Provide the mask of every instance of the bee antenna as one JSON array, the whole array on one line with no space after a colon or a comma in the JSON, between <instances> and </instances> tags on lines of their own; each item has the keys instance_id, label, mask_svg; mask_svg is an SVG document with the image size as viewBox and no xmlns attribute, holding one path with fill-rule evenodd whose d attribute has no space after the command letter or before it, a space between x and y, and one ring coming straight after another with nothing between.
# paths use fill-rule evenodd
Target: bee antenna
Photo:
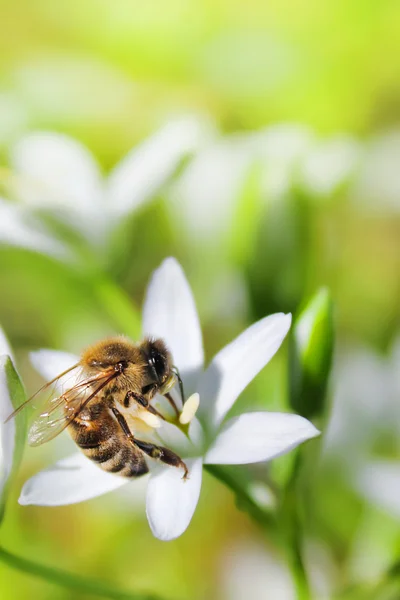
<instances>
[{"instance_id":1,"label":"bee antenna","mask_svg":"<svg viewBox=\"0 0 400 600\"><path fill-rule=\"evenodd\" d=\"M180 391L182 402L182 406L185 402L185 398L184 393L183 382L180 375L178 368L174 365L173 364L172 370L175 374L178 380Z\"/></svg>"}]
</instances>

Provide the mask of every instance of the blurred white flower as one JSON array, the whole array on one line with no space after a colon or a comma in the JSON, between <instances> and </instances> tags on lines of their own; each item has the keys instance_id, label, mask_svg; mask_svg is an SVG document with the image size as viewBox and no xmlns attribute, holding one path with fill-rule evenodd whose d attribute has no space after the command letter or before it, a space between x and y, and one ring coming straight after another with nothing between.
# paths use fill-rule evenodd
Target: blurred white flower
<instances>
[{"instance_id":1,"label":"blurred white flower","mask_svg":"<svg viewBox=\"0 0 400 600\"><path fill-rule=\"evenodd\" d=\"M44 227L40 233L33 228L27 228L25 222L34 208L43 208L62 215L65 220L86 236L90 243L104 243L104 237L127 215L149 201L174 173L183 158L193 152L201 144L203 129L201 121L189 116L168 123L151 137L133 150L114 168L106 179L102 177L99 166L90 152L77 141L65 135L52 132L42 132L32 133L21 139L13 148L11 154L11 165L14 175L11 179L15 194L23 203L4 203L5 208L10 214L7 224L0 226L0 242L28 248L54 255L54 246L61 246Z\"/></svg>"},{"instance_id":2,"label":"blurred white flower","mask_svg":"<svg viewBox=\"0 0 400 600\"><path fill-rule=\"evenodd\" d=\"M247 179L254 168L260 169L259 194L262 203L281 198L291 187L295 170L301 158L312 144L313 136L307 127L290 123L276 125L254 133L238 134L227 136L207 146L198 152L171 189L170 202L178 218L184 220L185 228L192 240L205 240L220 243L229 238L230 229Z\"/></svg>"},{"instance_id":3,"label":"blurred white flower","mask_svg":"<svg viewBox=\"0 0 400 600\"><path fill-rule=\"evenodd\" d=\"M356 472L370 454L374 440L390 431L395 433L397 438L400 428L400 407L398 401L399 382L398 377L400 358L400 344L396 344L391 355L388 359L366 349L359 349L342 351L334 369L333 380L337 382L334 392L330 419L324 437L324 455L339 458L348 472Z\"/></svg>"},{"instance_id":4,"label":"blurred white flower","mask_svg":"<svg viewBox=\"0 0 400 600\"><path fill-rule=\"evenodd\" d=\"M359 173L355 181L352 196L359 207L363 207L377 214L389 212L399 213L400 207L400 130L395 130L372 139L366 146L363 160L360 166Z\"/></svg>"},{"instance_id":5,"label":"blurred white flower","mask_svg":"<svg viewBox=\"0 0 400 600\"><path fill-rule=\"evenodd\" d=\"M0 146L6 145L26 128L28 120L28 112L25 104L18 95L10 91L2 91L0 94Z\"/></svg>"},{"instance_id":6,"label":"blurred white flower","mask_svg":"<svg viewBox=\"0 0 400 600\"><path fill-rule=\"evenodd\" d=\"M384 460L383 459L370 461L360 468L356 481L356 485L362 496L374 505L383 510L397 519L400 519L400 462L393 460Z\"/></svg>"},{"instance_id":7,"label":"blurred white flower","mask_svg":"<svg viewBox=\"0 0 400 600\"><path fill-rule=\"evenodd\" d=\"M296 596L290 572L285 565L272 551L268 551L265 547L247 544L231 545L226 548L221 562L219 587L221 588L221 597L225 600L242 600L247 597L256 600L294 600Z\"/></svg>"},{"instance_id":8,"label":"blurred white flower","mask_svg":"<svg viewBox=\"0 0 400 600\"><path fill-rule=\"evenodd\" d=\"M400 406L398 401L400 388L400 340L396 340L389 357L383 357L365 349L344 353L336 369L335 378L338 382L333 404L331 417L324 438L324 456L339 459L351 485L361 496L373 505L383 510L393 517L400 519L400 462L397 457L400 453ZM376 447L383 444L386 451L391 459L376 455Z\"/></svg>"},{"instance_id":9,"label":"blurred white flower","mask_svg":"<svg viewBox=\"0 0 400 600\"><path fill-rule=\"evenodd\" d=\"M280 199L289 192L294 182L300 162L314 143L314 134L307 126L295 123L273 125L257 134L256 140L260 155L262 170L262 192L264 199L268 202Z\"/></svg>"},{"instance_id":10,"label":"blurred white flower","mask_svg":"<svg viewBox=\"0 0 400 600\"><path fill-rule=\"evenodd\" d=\"M23 207L13 203L11 203L0 197L0 243L13 246L20 246L26 249L33 250L60 259L65 259L71 256L68 250L60 241L51 236L48 232L34 216L29 214Z\"/></svg>"},{"instance_id":11,"label":"blurred white flower","mask_svg":"<svg viewBox=\"0 0 400 600\"><path fill-rule=\"evenodd\" d=\"M187 395L198 392L191 400L194 406L200 398L199 414L201 423L193 416L187 437L174 425L164 422L153 433L164 445L180 451L189 469L189 480L182 481L182 470L158 464L152 465L147 490L146 511L150 526L155 536L163 540L170 540L182 534L191 520L199 498L203 464L244 464L269 460L286 452L319 433L309 421L297 415L261 412L242 414L221 424L240 393L273 356L281 344L290 326L290 315L278 314L267 317L254 324L216 355L204 373L202 337L196 308L189 285L179 264L172 258L166 260L154 274L148 287L143 316L143 334L163 338L168 346L180 371ZM57 505L69 504L94 497L129 483L128 479L104 472L82 454L76 454L37 474L25 484L20 497L20 504ZM39 351L33 358L34 365L47 380L77 361L77 357L54 351Z\"/></svg>"},{"instance_id":12,"label":"blurred white flower","mask_svg":"<svg viewBox=\"0 0 400 600\"><path fill-rule=\"evenodd\" d=\"M306 154L303 159L299 171L299 183L309 192L314 196L318 198L323 198L332 194L342 185L350 180L355 174L361 158L361 145L349 136L341 135L315 143Z\"/></svg>"},{"instance_id":13,"label":"blurred white flower","mask_svg":"<svg viewBox=\"0 0 400 600\"><path fill-rule=\"evenodd\" d=\"M256 600L293 600L297 597L291 573L285 563L273 550L261 545L245 543L230 545L224 549L221 567L218 571L220 576L221 597L225 600L242 600L247 597ZM335 571L332 560L325 546L308 541L305 545L306 563L313 598L320 600L327 600L332 598L334 585L338 575Z\"/></svg>"}]
</instances>

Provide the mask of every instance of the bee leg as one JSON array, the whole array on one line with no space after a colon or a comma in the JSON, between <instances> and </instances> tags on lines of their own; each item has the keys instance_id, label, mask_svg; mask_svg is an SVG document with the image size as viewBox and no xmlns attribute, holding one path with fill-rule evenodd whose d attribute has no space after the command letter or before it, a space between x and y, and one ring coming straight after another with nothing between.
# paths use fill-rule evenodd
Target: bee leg
<instances>
[{"instance_id":1,"label":"bee leg","mask_svg":"<svg viewBox=\"0 0 400 600\"><path fill-rule=\"evenodd\" d=\"M120 426L124 433L127 437L133 444L135 443L135 439L124 417L115 406L111 406L111 410L116 418Z\"/></svg>"},{"instance_id":2,"label":"bee leg","mask_svg":"<svg viewBox=\"0 0 400 600\"><path fill-rule=\"evenodd\" d=\"M188 470L186 465L179 456L167 448L138 440L133 435L124 417L114 405L111 409L121 428L130 441L150 457L156 459L160 460L165 463L172 466L183 468L184 472L183 479L186 479L188 475Z\"/></svg>"},{"instance_id":3,"label":"bee leg","mask_svg":"<svg viewBox=\"0 0 400 600\"><path fill-rule=\"evenodd\" d=\"M132 391L128 391L125 397L124 401L124 405L127 409L129 407L132 399L138 403L149 412L159 417L165 421L165 417L151 405L149 403L147 399L143 396L139 394Z\"/></svg>"},{"instance_id":4,"label":"bee leg","mask_svg":"<svg viewBox=\"0 0 400 600\"><path fill-rule=\"evenodd\" d=\"M184 471L183 479L187 480L188 474L188 469L186 465L182 459L175 453L169 449L165 447L156 445L151 443L145 442L135 439L134 444L139 448L146 454L153 459L157 459L171 466L182 468Z\"/></svg>"}]
</instances>

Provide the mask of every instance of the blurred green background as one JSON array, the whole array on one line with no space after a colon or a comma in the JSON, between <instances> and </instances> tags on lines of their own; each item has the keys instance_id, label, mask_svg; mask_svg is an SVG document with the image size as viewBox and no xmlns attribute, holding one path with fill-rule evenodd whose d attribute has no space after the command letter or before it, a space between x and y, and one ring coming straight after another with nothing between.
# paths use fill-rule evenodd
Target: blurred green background
<instances>
[{"instance_id":1,"label":"blurred green background","mask_svg":"<svg viewBox=\"0 0 400 600\"><path fill-rule=\"evenodd\" d=\"M0 321L13 345L29 393L41 383L29 365L28 350L44 346L79 352L84 345L115 331L139 335L137 322L126 322L131 303L139 311L148 278L164 257L173 254L180 260L194 291L203 325L207 358L255 320L275 311L297 312L306 299L324 285L330 289L335 304L336 356L322 443L314 446L315 458L306 510L306 561L317 600L332 597L342 589L379 580L400 551L400 499L399 436L400 216L400 4L395 0L270 1L254 0L173 1L89 0L58 3L48 0L0 2L0 194L6 207L20 210L23 218L72 252L73 260L58 259L53 252L36 252L24 231L10 239L14 221L0 213ZM167 545L151 537L141 500L114 494L79 505L62 508L19 507L17 501L20 486L32 474L66 452L62 441L40 451L28 449L1 531L1 544L21 555L136 590L151 590L168 598L234 600L242 598L290 600L294 597L289 572L273 541L262 537L225 489L207 474L199 508L186 534ZM184 117L197 123L200 141L182 155L167 177L151 190L160 168L149 174L148 198L105 233L87 217L86 232L65 216L68 198L28 201L17 185L25 176L16 158L16 146L29 132L52 131L72 136L95 156L105 177L124 155L171 122ZM287 350L285 346L242 396L237 406L287 410ZM6 600L24 598L61 599L81 596L0 566L0 596ZM107 207L99 202L98 212L113 215L113 201L109 197ZM271 468L278 480L286 459L278 459ZM268 465L255 467L257 478L266 476ZM390 459L395 471L389 475L383 468ZM370 482L371 462L378 468Z\"/></svg>"}]
</instances>

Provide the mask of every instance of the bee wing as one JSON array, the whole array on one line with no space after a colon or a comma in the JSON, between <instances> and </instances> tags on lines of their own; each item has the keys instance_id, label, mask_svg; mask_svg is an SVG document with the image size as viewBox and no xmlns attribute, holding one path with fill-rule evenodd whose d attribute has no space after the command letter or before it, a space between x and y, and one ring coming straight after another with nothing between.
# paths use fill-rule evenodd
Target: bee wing
<instances>
[{"instance_id":1,"label":"bee wing","mask_svg":"<svg viewBox=\"0 0 400 600\"><path fill-rule=\"evenodd\" d=\"M43 411L33 422L28 433L28 443L32 446L38 446L53 439L60 433L75 419L88 403L91 400L113 379L120 374L112 370L79 382L60 396L51 398L46 404Z\"/></svg>"},{"instance_id":2,"label":"bee wing","mask_svg":"<svg viewBox=\"0 0 400 600\"><path fill-rule=\"evenodd\" d=\"M66 400L67 393L63 396L54 398L47 404L47 408L34 420L28 432L28 443L32 446L37 446L53 439L66 428L74 417L77 411L79 412L79 406L84 402L83 392L76 393L76 398L72 399L68 404ZM82 400L79 399L82 395Z\"/></svg>"},{"instance_id":3,"label":"bee wing","mask_svg":"<svg viewBox=\"0 0 400 600\"><path fill-rule=\"evenodd\" d=\"M54 396L60 396L59 389L65 389L70 378L66 378L66 374L67 375L71 373L80 366L79 362L68 369L58 375L53 379L41 387L38 391L19 406L14 412L9 415L5 421L6 424L9 421L22 411L26 407L29 405L32 405L33 401L42 393L46 391L49 391L47 403L50 403ZM74 380L77 381L79 377L79 373L78 375L74 376ZM72 389L72 385L68 387ZM58 390L58 393L55 391Z\"/></svg>"}]
</instances>

